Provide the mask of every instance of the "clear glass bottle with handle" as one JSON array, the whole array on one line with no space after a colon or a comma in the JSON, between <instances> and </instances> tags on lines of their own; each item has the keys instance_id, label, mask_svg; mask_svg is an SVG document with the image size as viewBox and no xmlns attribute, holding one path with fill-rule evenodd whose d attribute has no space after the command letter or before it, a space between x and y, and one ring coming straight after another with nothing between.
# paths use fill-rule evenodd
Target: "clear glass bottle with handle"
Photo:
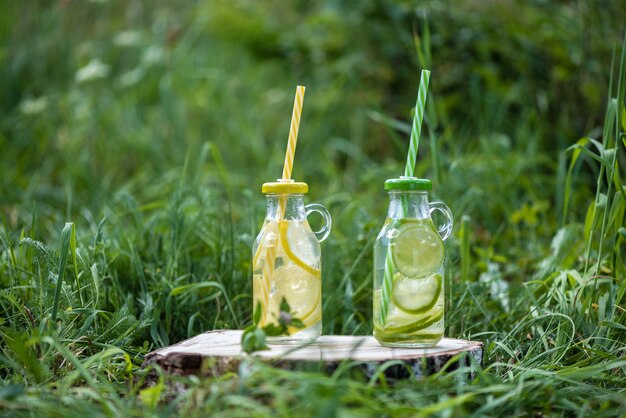
<instances>
[{"instance_id":1,"label":"clear glass bottle with handle","mask_svg":"<svg viewBox=\"0 0 626 418\"><path fill-rule=\"evenodd\" d=\"M319 204L304 205L304 196L308 191L308 184L289 180L278 180L277 182L265 183L261 188L267 199L267 210L264 223L253 244L253 309L261 309L259 327L272 323L278 324L281 313L281 306L283 299L287 302L294 317L300 319L304 325L304 328L289 327L286 335L268 338L269 343L281 343L315 341L321 334L322 326L322 309L321 250L320 243L328 237L331 227L331 217L325 207ZM313 212L318 212L325 222L320 230L314 233L311 229L306 217Z\"/></svg>"},{"instance_id":2,"label":"clear glass bottle with handle","mask_svg":"<svg viewBox=\"0 0 626 418\"><path fill-rule=\"evenodd\" d=\"M429 180L403 176L385 181L385 189L389 192L390 202L386 220L374 246L373 320L374 324L374 336L382 345L394 347L424 347L436 345L444 335L444 270L446 254L443 242L451 234L453 218L450 210L443 202L429 202L428 193L432 188L432 184ZM445 219L445 223L438 228L434 224L430 214L439 210Z\"/></svg>"}]
</instances>

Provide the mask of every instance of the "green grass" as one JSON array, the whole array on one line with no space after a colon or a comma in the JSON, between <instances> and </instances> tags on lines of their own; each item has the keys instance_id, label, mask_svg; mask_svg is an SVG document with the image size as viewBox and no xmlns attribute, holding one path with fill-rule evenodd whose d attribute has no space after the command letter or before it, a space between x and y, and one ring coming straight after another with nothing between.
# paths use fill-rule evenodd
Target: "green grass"
<instances>
[{"instance_id":1,"label":"green grass","mask_svg":"<svg viewBox=\"0 0 626 418\"><path fill-rule=\"evenodd\" d=\"M110 2L0 3L0 272L0 416L292 416L296 411L303 416L621 416L626 414L626 145L624 10L620 2L422 2L417 8L400 1L285 3L280 1ZM470 380L465 368L414 381L389 382L379 376L368 380L347 365L329 376L315 370L288 372L251 361L234 374L211 378L159 376L155 387L144 386L148 371L139 368L147 352L215 328L243 328L251 324L251 245L265 215L261 184L280 176L295 84L308 86L293 177L310 183L309 201L325 203L333 217L334 230L323 246L323 300L324 334L371 334L372 245L385 217L384 180L402 173L421 67L433 70L417 173L434 181L434 196L451 206L457 224L447 244L449 263L446 286L446 336L484 341L484 363Z\"/></svg>"}]
</instances>

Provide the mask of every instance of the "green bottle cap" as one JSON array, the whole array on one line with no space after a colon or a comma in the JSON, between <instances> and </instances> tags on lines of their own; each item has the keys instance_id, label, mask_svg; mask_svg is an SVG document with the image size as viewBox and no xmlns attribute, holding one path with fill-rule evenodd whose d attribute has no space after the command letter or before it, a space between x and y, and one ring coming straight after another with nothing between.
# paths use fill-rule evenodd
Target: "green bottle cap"
<instances>
[{"instance_id":1,"label":"green bottle cap","mask_svg":"<svg viewBox=\"0 0 626 418\"><path fill-rule=\"evenodd\" d=\"M405 176L401 176L398 178L394 178L386 180L384 185L384 189L388 191L396 190L401 191L428 191L432 190L432 182L427 179L412 177Z\"/></svg>"}]
</instances>

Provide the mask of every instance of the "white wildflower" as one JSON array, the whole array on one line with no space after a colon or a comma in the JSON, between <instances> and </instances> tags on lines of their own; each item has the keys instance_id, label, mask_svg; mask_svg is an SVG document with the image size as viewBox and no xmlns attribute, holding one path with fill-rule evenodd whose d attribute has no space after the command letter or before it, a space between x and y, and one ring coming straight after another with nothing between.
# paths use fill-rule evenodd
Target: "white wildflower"
<instances>
[{"instance_id":1,"label":"white wildflower","mask_svg":"<svg viewBox=\"0 0 626 418\"><path fill-rule=\"evenodd\" d=\"M110 67L97 59L93 59L85 66L79 69L75 75L75 79L77 83L81 83L91 81L97 79L105 78L110 72Z\"/></svg>"}]
</instances>

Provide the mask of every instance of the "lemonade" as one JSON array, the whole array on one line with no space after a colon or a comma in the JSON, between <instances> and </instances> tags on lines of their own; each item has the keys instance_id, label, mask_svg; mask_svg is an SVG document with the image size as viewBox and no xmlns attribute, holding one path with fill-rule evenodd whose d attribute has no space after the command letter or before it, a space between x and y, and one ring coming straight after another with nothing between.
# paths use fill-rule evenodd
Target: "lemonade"
<instances>
[{"instance_id":1,"label":"lemonade","mask_svg":"<svg viewBox=\"0 0 626 418\"><path fill-rule=\"evenodd\" d=\"M253 297L254 309L261 309L259 326L263 327L271 323L278 324L283 300L289 305L291 315L301 320L305 327L299 329L292 326L288 327L288 335L269 338L269 342L313 341L320 336L322 327L321 278L321 251L319 242L326 238L330 230L330 216L322 205L303 205L303 195L308 189L305 183L288 183L289 187L281 183L266 183L262 190L267 193L268 209L264 224L255 241L253 248ZM312 232L306 217L311 211L320 212L327 222L321 231Z\"/></svg>"},{"instance_id":2,"label":"lemonade","mask_svg":"<svg viewBox=\"0 0 626 418\"><path fill-rule=\"evenodd\" d=\"M380 342L393 344L398 343L419 341L420 344L434 345L443 337L444 327L444 303L443 264L444 258L443 243L430 220L404 221L397 229L393 227L394 223L389 222L390 226L386 232L393 236L397 236L391 246L394 265L391 297L384 326L380 320L382 286L373 293L374 334ZM383 260L376 271L375 281L383 284L385 260ZM384 259L388 254L384 253L374 255Z\"/></svg>"},{"instance_id":3,"label":"lemonade","mask_svg":"<svg viewBox=\"0 0 626 418\"><path fill-rule=\"evenodd\" d=\"M443 242L450 234L452 227L452 215L448 207L440 202L428 202L428 191L432 190L431 180L414 177L421 130L431 71L423 69L421 75L404 175L398 178L388 179L385 183L385 190L389 191L390 201L387 218L374 246L373 320L374 336L382 345L394 347L424 347L436 345L444 335L444 275L445 249ZM433 211L440 211L447 221L437 229L430 217Z\"/></svg>"},{"instance_id":4,"label":"lemonade","mask_svg":"<svg viewBox=\"0 0 626 418\"><path fill-rule=\"evenodd\" d=\"M436 345L444 335L444 279L445 249L443 241L449 235L451 228L451 215L448 208L440 202L429 203L426 191L432 187L429 180L410 178L400 178L386 181L385 187L390 193L391 200L387 219L377 239L374 249L374 281L373 302L374 336L383 345L398 347L419 347ZM433 210L439 210L449 219L438 231L431 219L430 215Z\"/></svg>"},{"instance_id":5,"label":"lemonade","mask_svg":"<svg viewBox=\"0 0 626 418\"><path fill-rule=\"evenodd\" d=\"M304 205L303 195L308 192L308 184L300 182L296 182L291 178L305 90L305 86L297 86L282 176L278 181L263 184L262 191L267 196L267 210L264 224L253 245L253 296L254 322L257 327L265 327L269 335L268 343L313 341L321 335L322 324L321 285L321 252L320 243L328 237L331 227L331 218L326 208L318 204ZM325 223L319 231L313 232L308 224L307 217L310 212L320 213Z\"/></svg>"}]
</instances>

